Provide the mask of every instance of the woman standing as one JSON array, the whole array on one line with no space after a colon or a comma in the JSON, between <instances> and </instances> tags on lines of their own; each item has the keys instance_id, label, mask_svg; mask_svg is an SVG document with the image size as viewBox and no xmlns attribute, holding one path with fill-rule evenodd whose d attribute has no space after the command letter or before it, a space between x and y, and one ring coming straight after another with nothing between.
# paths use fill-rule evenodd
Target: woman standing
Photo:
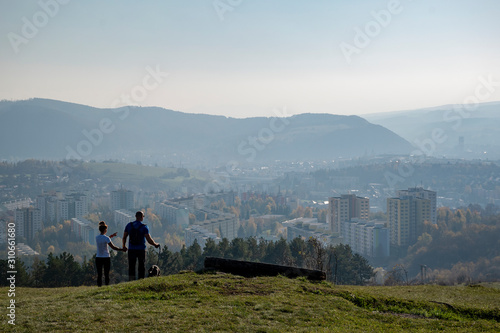
<instances>
[{"instance_id":1,"label":"woman standing","mask_svg":"<svg viewBox=\"0 0 500 333\"><path fill-rule=\"evenodd\" d=\"M105 286L109 284L110 258L110 254L108 248L108 246L117 251L125 251L127 250L116 247L111 241L110 237L105 235L107 231L108 227L104 221L99 222L99 227L100 235L96 236L97 253L96 258L96 264L98 276L97 277L97 284L99 287L102 286L102 271L104 267ZM116 235L116 233L111 236L112 237Z\"/></svg>"}]
</instances>

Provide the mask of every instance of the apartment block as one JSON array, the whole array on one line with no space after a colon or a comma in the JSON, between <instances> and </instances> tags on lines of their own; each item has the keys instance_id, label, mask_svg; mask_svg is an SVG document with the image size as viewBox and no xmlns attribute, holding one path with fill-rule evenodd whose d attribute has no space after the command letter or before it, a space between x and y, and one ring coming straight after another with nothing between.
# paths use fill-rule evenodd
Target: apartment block
<instances>
[{"instance_id":1,"label":"apartment block","mask_svg":"<svg viewBox=\"0 0 500 333\"><path fill-rule=\"evenodd\" d=\"M114 213L114 221L117 227L119 232L122 233L125 229L125 228L128 223L136 220L135 215L133 212L123 209L120 210L115 210ZM147 223L144 220L143 223Z\"/></svg>"},{"instance_id":2,"label":"apartment block","mask_svg":"<svg viewBox=\"0 0 500 333\"><path fill-rule=\"evenodd\" d=\"M154 209L156 214L163 219L167 220L167 223L172 224L179 225L184 227L189 225L189 211L187 206L173 202L167 201L162 203L155 203Z\"/></svg>"},{"instance_id":3,"label":"apartment block","mask_svg":"<svg viewBox=\"0 0 500 333\"><path fill-rule=\"evenodd\" d=\"M32 202L30 198L26 198L22 199L19 199L0 203L0 207L4 207L6 211L12 210L25 208L29 208L32 204Z\"/></svg>"},{"instance_id":4,"label":"apartment block","mask_svg":"<svg viewBox=\"0 0 500 333\"><path fill-rule=\"evenodd\" d=\"M220 214L219 216L203 221L199 221L194 224L208 231L208 233L213 233L221 236L219 238L226 238L230 241L237 238L237 234L239 226L239 219L233 214Z\"/></svg>"},{"instance_id":5,"label":"apartment block","mask_svg":"<svg viewBox=\"0 0 500 333\"><path fill-rule=\"evenodd\" d=\"M329 198L328 214L327 221L329 223L332 233L340 233L341 225L342 221L349 221L354 218L365 220L369 220L369 199L350 194L344 194L339 197L333 197Z\"/></svg>"},{"instance_id":6,"label":"apartment block","mask_svg":"<svg viewBox=\"0 0 500 333\"><path fill-rule=\"evenodd\" d=\"M431 221L431 204L430 200L417 198L410 196L403 196L399 198L387 198L387 214L388 224L390 231L390 240L391 246L400 247L407 247L415 243L420 235L422 234L424 221Z\"/></svg>"},{"instance_id":7,"label":"apartment block","mask_svg":"<svg viewBox=\"0 0 500 333\"><path fill-rule=\"evenodd\" d=\"M327 224L318 222L316 218L297 218L295 219L286 221L281 224L286 227L287 233L287 241L290 242L296 238L301 238L306 240L310 238L314 238L318 240L325 246L333 245L334 246L340 243L340 238L330 232L330 226Z\"/></svg>"},{"instance_id":8,"label":"apartment block","mask_svg":"<svg viewBox=\"0 0 500 333\"><path fill-rule=\"evenodd\" d=\"M34 208L24 208L22 209L16 209L15 213L16 235L25 238L29 240L33 239L38 231L42 230L43 227L41 215L41 210Z\"/></svg>"},{"instance_id":9,"label":"apartment block","mask_svg":"<svg viewBox=\"0 0 500 333\"><path fill-rule=\"evenodd\" d=\"M123 209L128 210L133 210L134 208L134 194L133 192L128 190L121 189L116 191L112 191L110 194L110 204L111 210L119 210Z\"/></svg>"},{"instance_id":10,"label":"apartment block","mask_svg":"<svg viewBox=\"0 0 500 333\"><path fill-rule=\"evenodd\" d=\"M69 206L70 204L68 200L58 200L56 206L56 220L59 222L70 219Z\"/></svg>"},{"instance_id":11,"label":"apartment block","mask_svg":"<svg viewBox=\"0 0 500 333\"><path fill-rule=\"evenodd\" d=\"M427 199L430 201L431 213L430 222L436 225L437 221L437 192L423 189L422 187L415 187L413 188L409 188L406 190L399 190L397 194L398 197L410 197L422 199Z\"/></svg>"},{"instance_id":12,"label":"apartment block","mask_svg":"<svg viewBox=\"0 0 500 333\"><path fill-rule=\"evenodd\" d=\"M185 241L186 247L193 245L196 239L202 250L205 246L208 239L213 239L215 243L219 243L222 239L215 234L216 233L212 233L199 225L194 225L185 229Z\"/></svg>"},{"instance_id":13,"label":"apartment block","mask_svg":"<svg viewBox=\"0 0 500 333\"><path fill-rule=\"evenodd\" d=\"M83 218L71 218L71 232L84 242L88 242L91 245L95 245L95 238L99 233L97 226L97 224Z\"/></svg>"},{"instance_id":14,"label":"apartment block","mask_svg":"<svg viewBox=\"0 0 500 333\"><path fill-rule=\"evenodd\" d=\"M48 196L44 195L37 197L37 207L43 211L43 218L48 222L54 221L54 215L55 217L55 221L60 222L76 217L77 218L83 217L89 213L89 201L87 195L80 193L73 193L64 196L64 199L58 199L54 196Z\"/></svg>"},{"instance_id":15,"label":"apartment block","mask_svg":"<svg viewBox=\"0 0 500 333\"><path fill-rule=\"evenodd\" d=\"M349 245L353 251L361 255L374 258L385 257L390 255L390 246L389 229L385 227L385 224L381 222L371 221L367 221L359 219L353 219L350 221L343 221L341 227L342 242Z\"/></svg>"}]
</instances>

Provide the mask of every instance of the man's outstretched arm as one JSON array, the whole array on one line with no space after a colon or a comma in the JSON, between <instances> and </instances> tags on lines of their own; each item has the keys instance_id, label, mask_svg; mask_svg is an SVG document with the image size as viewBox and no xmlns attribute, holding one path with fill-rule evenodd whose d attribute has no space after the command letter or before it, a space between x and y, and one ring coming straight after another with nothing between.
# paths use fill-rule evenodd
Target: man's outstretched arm
<instances>
[{"instance_id":1,"label":"man's outstretched arm","mask_svg":"<svg viewBox=\"0 0 500 333\"><path fill-rule=\"evenodd\" d=\"M160 244L155 242L150 235L151 234L147 234L145 235L147 242L148 240L148 243L156 247L157 249L160 245Z\"/></svg>"}]
</instances>

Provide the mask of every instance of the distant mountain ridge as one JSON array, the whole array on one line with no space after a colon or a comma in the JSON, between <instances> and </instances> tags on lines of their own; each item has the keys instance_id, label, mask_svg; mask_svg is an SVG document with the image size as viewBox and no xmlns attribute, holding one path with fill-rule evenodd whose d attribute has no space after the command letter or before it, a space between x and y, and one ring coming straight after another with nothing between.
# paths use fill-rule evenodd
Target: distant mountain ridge
<instances>
[{"instance_id":1,"label":"distant mountain ridge","mask_svg":"<svg viewBox=\"0 0 500 333\"><path fill-rule=\"evenodd\" d=\"M443 139L435 143L434 155L441 155L457 157L492 158L500 158L500 102L490 102L473 105L469 107L462 105L446 105L438 107L396 112L365 115L366 119L373 123L381 125L393 131L413 144L417 146L432 139L433 133L437 130L442 132Z\"/></svg>"},{"instance_id":2,"label":"distant mountain ridge","mask_svg":"<svg viewBox=\"0 0 500 333\"><path fill-rule=\"evenodd\" d=\"M113 109L101 109L83 105L39 98L21 101L0 101L0 159L24 159L28 158L49 159L81 158L86 160L119 159L138 161L146 158L161 161L171 160L192 163L224 163L231 160L246 162L276 160L292 161L305 160L329 160L341 157L353 157L378 154L408 154L414 149L408 142L384 127L372 124L361 117L326 114L302 114L284 118L271 118L259 117L240 119L201 114L191 114L155 107L124 107Z\"/></svg>"}]
</instances>

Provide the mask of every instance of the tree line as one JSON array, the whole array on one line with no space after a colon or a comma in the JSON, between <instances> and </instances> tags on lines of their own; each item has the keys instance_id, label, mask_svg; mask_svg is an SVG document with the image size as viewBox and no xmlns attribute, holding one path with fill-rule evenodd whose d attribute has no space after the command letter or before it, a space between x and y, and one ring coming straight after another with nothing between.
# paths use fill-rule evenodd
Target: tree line
<instances>
[{"instance_id":1,"label":"tree line","mask_svg":"<svg viewBox=\"0 0 500 333\"><path fill-rule=\"evenodd\" d=\"M425 223L423 233L415 244L409 247L407 257L402 260L402 264L406 267L410 276L422 280L422 267L425 267L427 282L433 282L447 284L489 281L498 281L500 277L500 215L498 215L496 206L490 205L483 209L478 205L468 205L470 206L453 210L446 207L437 208L437 224Z\"/></svg>"},{"instance_id":2,"label":"tree line","mask_svg":"<svg viewBox=\"0 0 500 333\"><path fill-rule=\"evenodd\" d=\"M317 240L313 238L306 240L297 238L290 242L282 238L278 241L266 241L262 239L250 238L245 239L237 238L229 241L225 238L217 244L213 239L208 239L203 249L196 241L192 246L184 247L179 252L172 252L164 245L159 252L151 247L147 250L146 267L156 264L160 267L162 276L176 274L184 270L190 270L197 271L203 268L204 259L208 256L292 266L326 271L328 280L338 284L347 284L362 285L368 282L374 275L373 270L366 259L358 254L354 254L348 245L324 246ZM49 254L45 262L35 258L30 268L19 258L16 261L16 286L23 287L62 287L88 285L96 285L95 255L90 259L85 258L80 264L71 253L64 252L58 255ZM126 253L112 251L110 278L112 284L128 281L128 261ZM0 260L0 285L7 286L7 260Z\"/></svg>"}]
</instances>

